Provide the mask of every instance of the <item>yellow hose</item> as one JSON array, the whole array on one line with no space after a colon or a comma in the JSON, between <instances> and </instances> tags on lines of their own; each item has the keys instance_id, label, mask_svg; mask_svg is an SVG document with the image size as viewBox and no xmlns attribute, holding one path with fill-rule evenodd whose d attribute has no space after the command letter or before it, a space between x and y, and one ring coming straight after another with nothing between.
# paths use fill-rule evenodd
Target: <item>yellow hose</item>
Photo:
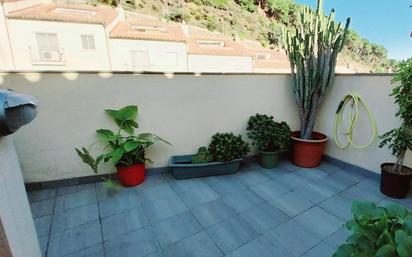
<instances>
[{"instance_id":1,"label":"yellow hose","mask_svg":"<svg viewBox=\"0 0 412 257\"><path fill-rule=\"evenodd\" d=\"M338 148L342 149L346 149L351 146L358 149L363 149L369 147L375 140L377 136L377 126L375 121L369 108L359 95L355 93L351 93L343 97L336 112L334 127L334 136L335 142ZM354 129L358 120L359 107L362 106L366 110L369 119L371 123L372 131L372 135L371 139L367 144L363 145L359 145L353 142L353 137ZM345 135L347 139L347 143L343 144L339 141L338 136L338 132L342 119L343 113L345 108L348 103L351 103L350 116L349 124L348 128L343 131L340 131L341 134Z\"/></svg>"}]
</instances>

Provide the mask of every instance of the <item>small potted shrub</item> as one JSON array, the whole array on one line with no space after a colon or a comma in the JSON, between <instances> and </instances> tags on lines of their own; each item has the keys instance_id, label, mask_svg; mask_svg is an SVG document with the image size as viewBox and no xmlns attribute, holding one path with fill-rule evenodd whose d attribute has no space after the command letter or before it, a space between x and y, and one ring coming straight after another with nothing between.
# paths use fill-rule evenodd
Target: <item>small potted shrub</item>
<instances>
[{"instance_id":1,"label":"small potted shrub","mask_svg":"<svg viewBox=\"0 0 412 257\"><path fill-rule=\"evenodd\" d=\"M96 132L101 141L105 144L104 152L95 158L91 155L89 150L84 147L81 149L75 149L80 158L93 169L96 174L98 171L98 167L101 161L110 162L117 168L117 175L123 186L136 186L143 182L145 178L145 162L152 162L145 155L145 150L149 147L158 142L162 142L169 143L153 133L147 133L135 134L135 128L138 128L138 124L136 121L138 110L137 106L133 105L127 106L118 110L104 110L115 122L118 126L117 132L107 129L99 129Z\"/></svg>"},{"instance_id":2,"label":"small potted shrub","mask_svg":"<svg viewBox=\"0 0 412 257\"><path fill-rule=\"evenodd\" d=\"M284 152L288 150L291 139L290 137L291 133L290 128L286 122L275 122L272 116L261 114L257 114L250 117L248 123L247 128L248 132L247 134L248 136L258 148L260 165L263 167L268 169L276 167L278 165L280 157Z\"/></svg>"},{"instance_id":3,"label":"small potted shrub","mask_svg":"<svg viewBox=\"0 0 412 257\"><path fill-rule=\"evenodd\" d=\"M247 143L243 141L241 136L236 136L232 133L218 133L213 136L208 148L204 147L200 147L196 155L188 155L172 156L170 160L169 165L173 174L176 179L183 179L218 175L229 174L233 174L238 171L240 163L243 158L249 151L249 147Z\"/></svg>"},{"instance_id":4,"label":"small potted shrub","mask_svg":"<svg viewBox=\"0 0 412 257\"><path fill-rule=\"evenodd\" d=\"M405 198L408 193L412 177L412 169L403 165L405 156L408 149L412 151L412 59L400 63L398 72L394 77L393 82L398 82L399 84L394 87L391 96L395 97L395 102L400 107L395 115L401 119L401 126L391 130L381 136L381 142L379 146L382 147L386 145L392 150L392 153L397 159L395 163L385 163L381 165L381 180L380 187L382 193L390 197L399 198Z\"/></svg>"},{"instance_id":5,"label":"small potted shrub","mask_svg":"<svg viewBox=\"0 0 412 257\"><path fill-rule=\"evenodd\" d=\"M394 204L390 204L385 207L378 207L375 203L355 201L352 206L353 219L347 222L346 226L353 234L347 238L345 243L340 246L334 254L333 257L391 257L408 257L412 256L412 214L405 207Z\"/></svg>"},{"instance_id":6,"label":"small potted shrub","mask_svg":"<svg viewBox=\"0 0 412 257\"><path fill-rule=\"evenodd\" d=\"M329 16L325 16L322 7L323 0L318 0L317 10L313 10L308 6L302 8L298 11L295 30L285 31L284 43L287 55L291 64L292 90L299 110L300 122L300 130L292 132L292 162L298 166L308 168L319 166L325 149L328 138L325 134L314 131L316 117L317 113L327 94L332 87L335 75L335 69L338 55L345 44L350 22L348 18L345 27L339 24L334 21L334 11L331 12Z\"/></svg>"}]
</instances>

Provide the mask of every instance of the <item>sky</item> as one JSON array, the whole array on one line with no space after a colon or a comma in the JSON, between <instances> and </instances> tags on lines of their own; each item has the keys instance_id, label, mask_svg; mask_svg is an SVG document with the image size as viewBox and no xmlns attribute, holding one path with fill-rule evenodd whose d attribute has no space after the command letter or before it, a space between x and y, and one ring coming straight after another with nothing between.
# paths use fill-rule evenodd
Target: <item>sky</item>
<instances>
[{"instance_id":1,"label":"sky","mask_svg":"<svg viewBox=\"0 0 412 257\"><path fill-rule=\"evenodd\" d=\"M324 0L324 10L328 13L333 8L335 8L336 14L336 20L344 22L348 16L351 18L351 29L355 30L363 37L370 41L384 46L388 51L389 58L401 60L412 57L412 39L410 36L412 29L412 8L408 8L412 4L412 0ZM315 7L318 0L295 0L297 3L308 4Z\"/></svg>"}]
</instances>

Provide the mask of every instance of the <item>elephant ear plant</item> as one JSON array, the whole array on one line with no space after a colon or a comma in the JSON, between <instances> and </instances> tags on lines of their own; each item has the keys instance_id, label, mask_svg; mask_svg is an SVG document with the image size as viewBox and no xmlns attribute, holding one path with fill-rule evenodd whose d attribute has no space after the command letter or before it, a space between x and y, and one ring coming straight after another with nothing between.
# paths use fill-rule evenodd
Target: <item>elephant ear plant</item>
<instances>
[{"instance_id":1,"label":"elephant ear plant","mask_svg":"<svg viewBox=\"0 0 412 257\"><path fill-rule=\"evenodd\" d=\"M381 191L388 196L399 198L403 198L407 195L412 177L412 169L408 168L403 165L405 156L408 149L412 151L412 58L399 64L399 70L392 80L393 83L398 83L393 89L391 95L395 98L395 102L398 106L398 110L395 116L401 119L401 123L400 127L392 129L384 134L380 137L381 140L380 147L388 146L392 150L392 154L396 157L396 162L393 164L386 163L382 164L381 185Z\"/></svg>"},{"instance_id":2,"label":"elephant ear plant","mask_svg":"<svg viewBox=\"0 0 412 257\"><path fill-rule=\"evenodd\" d=\"M313 133L316 119L316 114L326 95L331 88L335 77L335 68L338 55L341 51L345 43L350 22L348 17L345 26L334 21L334 10L332 10L329 16L325 16L322 9L323 1L318 0L317 10L313 10L307 6L300 9L297 15L296 26L295 30L284 29L284 46L290 62L293 82L292 89L298 107L300 118L300 131L293 134L295 138L305 139L305 143L313 139L323 139L327 137L318 133ZM293 158L298 166L309 167L313 167L319 165L317 160L311 165L306 161ZM319 160L320 161L324 148L318 148L321 150ZM307 153L300 153L307 156Z\"/></svg>"},{"instance_id":3,"label":"elephant ear plant","mask_svg":"<svg viewBox=\"0 0 412 257\"><path fill-rule=\"evenodd\" d=\"M405 207L394 204L390 204L385 207L379 207L374 203L370 202L354 201L352 207L353 219L347 222L346 226L353 234L347 238L345 243L340 246L332 257L412 257L412 214Z\"/></svg>"},{"instance_id":4,"label":"elephant ear plant","mask_svg":"<svg viewBox=\"0 0 412 257\"><path fill-rule=\"evenodd\" d=\"M90 166L95 173L98 173L98 167L101 162L110 162L118 168L131 167L138 164L143 164L152 161L145 156L145 150L149 147L158 142L170 143L156 135L152 133L147 133L135 134L135 129L138 128L138 123L135 121L138 113L138 108L136 105L131 105L117 110L105 109L106 114L117 124L119 130L115 131L107 129L98 129L96 132L99 138L105 145L104 152L96 157L96 158L91 155L89 149L84 147L81 149L75 149L82 161Z\"/></svg>"}]
</instances>

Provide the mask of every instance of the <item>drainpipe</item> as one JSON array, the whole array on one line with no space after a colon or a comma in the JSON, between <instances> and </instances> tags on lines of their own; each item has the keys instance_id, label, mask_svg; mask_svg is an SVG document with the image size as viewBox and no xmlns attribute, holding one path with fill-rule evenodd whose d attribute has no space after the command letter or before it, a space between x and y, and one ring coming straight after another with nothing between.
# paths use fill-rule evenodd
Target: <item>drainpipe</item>
<instances>
[{"instance_id":1,"label":"drainpipe","mask_svg":"<svg viewBox=\"0 0 412 257\"><path fill-rule=\"evenodd\" d=\"M112 67L111 56L110 51L109 40L109 36L107 31L106 30L105 26L103 26L104 32L105 32L106 44L107 45L106 49L108 57L109 67L109 71L112 71Z\"/></svg>"},{"instance_id":2,"label":"drainpipe","mask_svg":"<svg viewBox=\"0 0 412 257\"><path fill-rule=\"evenodd\" d=\"M10 51L10 53L12 64L12 69L15 70L16 68L14 54L12 50L10 37L8 25L6 17L6 13L4 5L4 1L2 0L0 0L3 18L4 20L4 24L6 32L6 35L8 43L8 47Z\"/></svg>"}]
</instances>

